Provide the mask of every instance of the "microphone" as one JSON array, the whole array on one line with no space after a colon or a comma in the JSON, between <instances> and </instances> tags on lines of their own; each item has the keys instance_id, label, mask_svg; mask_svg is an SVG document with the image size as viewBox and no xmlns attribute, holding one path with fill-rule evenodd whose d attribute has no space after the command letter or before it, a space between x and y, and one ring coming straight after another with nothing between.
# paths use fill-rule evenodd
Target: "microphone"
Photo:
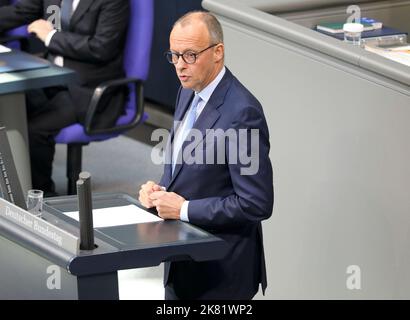
<instances>
[{"instance_id":1,"label":"microphone","mask_svg":"<svg viewBox=\"0 0 410 320\"><path fill-rule=\"evenodd\" d=\"M80 250L92 250L95 248L94 243L94 236L93 219L92 206L91 183L91 177L90 173L86 172L82 172L79 176L79 180L76 182L77 188L79 211L80 237Z\"/></svg>"}]
</instances>

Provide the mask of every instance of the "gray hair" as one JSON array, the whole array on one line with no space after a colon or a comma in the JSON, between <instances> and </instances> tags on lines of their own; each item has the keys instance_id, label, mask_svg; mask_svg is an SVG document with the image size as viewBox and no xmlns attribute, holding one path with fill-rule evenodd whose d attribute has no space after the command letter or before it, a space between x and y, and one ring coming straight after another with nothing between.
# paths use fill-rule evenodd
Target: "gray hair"
<instances>
[{"instance_id":1,"label":"gray hair","mask_svg":"<svg viewBox=\"0 0 410 320\"><path fill-rule=\"evenodd\" d=\"M223 43L223 33L222 28L219 22L216 17L212 14L208 12L204 11L192 11L187 13L177 20L174 25L173 28L178 25L181 25L182 27L191 23L194 17L198 17L206 26L210 36L210 40L212 44Z\"/></svg>"}]
</instances>

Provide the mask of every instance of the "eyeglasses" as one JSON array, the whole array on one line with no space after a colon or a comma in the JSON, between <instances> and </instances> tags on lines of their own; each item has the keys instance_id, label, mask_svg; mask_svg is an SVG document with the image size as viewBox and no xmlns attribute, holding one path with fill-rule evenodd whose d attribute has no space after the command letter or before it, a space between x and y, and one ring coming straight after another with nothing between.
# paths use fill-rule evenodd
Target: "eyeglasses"
<instances>
[{"instance_id":1,"label":"eyeglasses","mask_svg":"<svg viewBox=\"0 0 410 320\"><path fill-rule=\"evenodd\" d=\"M213 47L219 44L219 43L210 46L202 50L203 51L195 52L190 50L183 53L179 53L171 51L167 51L164 55L165 55L169 63L173 64L177 64L179 60L180 56L187 64L193 64L196 62L197 58L200 54Z\"/></svg>"}]
</instances>

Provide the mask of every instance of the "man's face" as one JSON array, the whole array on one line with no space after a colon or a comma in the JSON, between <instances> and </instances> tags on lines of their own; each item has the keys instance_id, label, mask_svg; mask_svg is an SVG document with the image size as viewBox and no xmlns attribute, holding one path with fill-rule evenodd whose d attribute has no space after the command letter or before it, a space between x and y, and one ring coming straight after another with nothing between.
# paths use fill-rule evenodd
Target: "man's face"
<instances>
[{"instance_id":1,"label":"man's face","mask_svg":"<svg viewBox=\"0 0 410 320\"><path fill-rule=\"evenodd\" d=\"M198 55L195 64L188 64L180 57L177 64L175 64L176 72L181 84L184 88L188 88L198 92L207 86L217 75L220 69L223 56L223 45L221 44L205 51ZM193 22L183 26L177 25L172 31L170 37L170 50L177 53L183 53L187 51L199 52L214 44L210 43L208 31L204 24L200 22Z\"/></svg>"}]
</instances>

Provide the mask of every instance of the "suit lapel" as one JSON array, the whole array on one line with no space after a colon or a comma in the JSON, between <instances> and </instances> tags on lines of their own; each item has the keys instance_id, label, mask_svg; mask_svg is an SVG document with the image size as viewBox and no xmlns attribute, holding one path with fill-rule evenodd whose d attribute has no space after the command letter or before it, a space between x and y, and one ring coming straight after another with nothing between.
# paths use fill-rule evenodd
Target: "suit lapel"
<instances>
[{"instance_id":1,"label":"suit lapel","mask_svg":"<svg viewBox=\"0 0 410 320\"><path fill-rule=\"evenodd\" d=\"M183 118L186 112L192 101L194 96L194 92L193 91L189 94L186 94L186 97L181 97L180 103L180 107L178 108L177 109L174 117L176 121L181 121Z\"/></svg>"},{"instance_id":2,"label":"suit lapel","mask_svg":"<svg viewBox=\"0 0 410 320\"><path fill-rule=\"evenodd\" d=\"M200 130L202 138L194 143L193 147L197 146L204 138L206 133L206 129L211 129L214 124L220 116L220 113L215 109L208 109L208 103L207 105L195 123L193 129ZM176 178L180 172L184 165L184 160L182 164L178 164L175 166L175 170L170 182L170 186ZM185 141L180 151L182 153L185 147L191 142Z\"/></svg>"},{"instance_id":3,"label":"suit lapel","mask_svg":"<svg viewBox=\"0 0 410 320\"><path fill-rule=\"evenodd\" d=\"M180 124L186 112L192 101L194 96L194 92L190 93L192 94L186 95L186 98L182 98L179 103L181 107L177 107L175 113L173 126L172 126L170 135L171 141L172 143L175 132L178 128L179 127L175 124Z\"/></svg>"},{"instance_id":4,"label":"suit lapel","mask_svg":"<svg viewBox=\"0 0 410 320\"><path fill-rule=\"evenodd\" d=\"M195 141L195 144L191 147L195 147L204 140L206 133L206 129L211 129L220 116L220 112L217 110L223 103L227 92L231 83L232 75L227 68L226 73L214 91L204 109L194 124L193 129L200 130L202 138L198 141ZM166 189L168 189L172 184L180 172L184 165L184 161L182 164L176 164L174 173ZM176 115L176 119L181 120L186 111L189 104L187 104L184 109L183 113L181 114ZM184 149L189 142L184 142L180 152L183 152ZM189 103L192 100L193 94L192 94L190 99L188 99Z\"/></svg>"},{"instance_id":5,"label":"suit lapel","mask_svg":"<svg viewBox=\"0 0 410 320\"><path fill-rule=\"evenodd\" d=\"M180 124L186 111L188 108L193 98L194 94L192 91L191 94L187 94L180 98L177 105L174 117L173 125L170 133L166 148L164 175L162 182L167 189L171 181L172 175L172 144L174 137L176 129L177 131L176 122Z\"/></svg>"},{"instance_id":6,"label":"suit lapel","mask_svg":"<svg viewBox=\"0 0 410 320\"><path fill-rule=\"evenodd\" d=\"M82 17L87 10L91 5L94 2L91 0L80 0L80 1L77 8L76 9L73 14L70 21L70 26L75 25Z\"/></svg>"},{"instance_id":7,"label":"suit lapel","mask_svg":"<svg viewBox=\"0 0 410 320\"><path fill-rule=\"evenodd\" d=\"M161 180L162 186L168 187L170 183L172 176L172 155L171 134L168 139L165 151L165 157L164 174Z\"/></svg>"}]
</instances>

